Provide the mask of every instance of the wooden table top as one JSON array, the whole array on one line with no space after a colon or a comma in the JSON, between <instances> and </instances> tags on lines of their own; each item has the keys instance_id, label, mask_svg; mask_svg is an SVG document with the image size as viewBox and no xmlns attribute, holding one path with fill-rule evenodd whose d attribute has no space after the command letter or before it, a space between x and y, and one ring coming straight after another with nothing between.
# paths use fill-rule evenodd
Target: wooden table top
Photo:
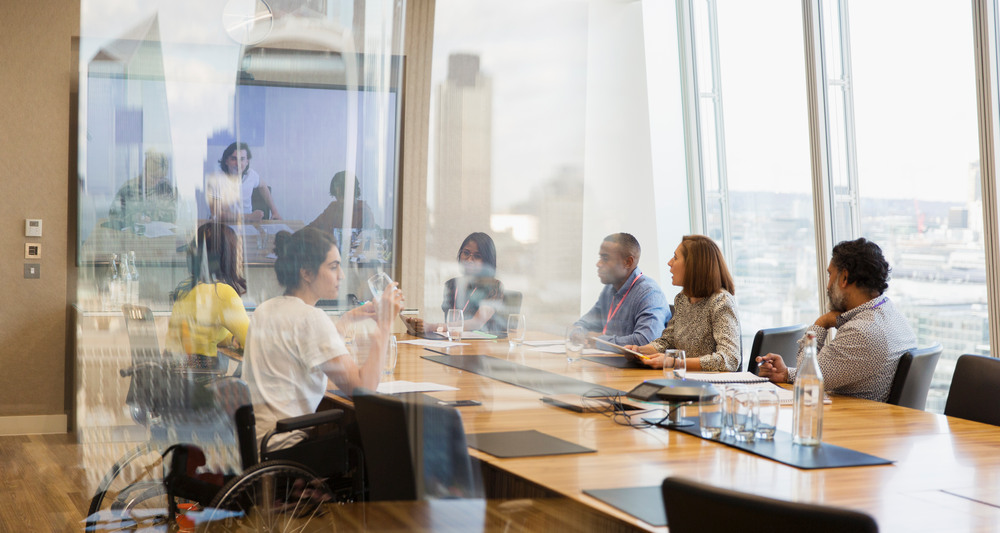
<instances>
[{"instance_id":1,"label":"wooden table top","mask_svg":"<svg viewBox=\"0 0 1000 533\"><path fill-rule=\"evenodd\" d=\"M459 408L467 433L534 429L597 450L588 454L501 459L470 448L471 455L503 471L541 486L642 529L657 530L650 525L584 494L583 490L659 485L666 476L681 475L719 486L784 499L850 508L874 515L882 531L1000 531L1000 428L905 408L839 396L826 406L823 441L895 461L894 465L802 470L712 442L661 428L635 429L619 425L601 413L574 413L540 402L542 394L420 358L424 355L438 355L413 345L399 344L399 360L393 379L451 385L460 390L428 394L443 400L475 399L483 405ZM470 341L467 345L440 350L452 355L469 354L488 355L601 385L628 390L644 380L662 377L656 370L620 369L584 360L569 365L562 354L542 353L524 345L511 349L506 341ZM778 429L790 432L792 408L782 407ZM399 341L415 339L401 334Z\"/></svg>"}]
</instances>

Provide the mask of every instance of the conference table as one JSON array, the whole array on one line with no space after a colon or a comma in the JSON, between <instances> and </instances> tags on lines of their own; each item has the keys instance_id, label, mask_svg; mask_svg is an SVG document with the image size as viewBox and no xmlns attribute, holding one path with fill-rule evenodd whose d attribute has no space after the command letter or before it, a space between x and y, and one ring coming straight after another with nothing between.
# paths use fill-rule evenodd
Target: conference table
<instances>
[{"instance_id":1,"label":"conference table","mask_svg":"<svg viewBox=\"0 0 1000 533\"><path fill-rule=\"evenodd\" d=\"M658 486L667 476L683 476L717 486L788 500L849 508L873 515L882 531L1000 531L1000 428L901 407L834 395L825 409L823 442L891 460L893 464L804 470L678 431L655 427L635 428L617 423L604 413L579 413L540 402L544 394L423 358L429 356L483 355L626 392L643 381L663 377L658 370L618 368L585 360L568 363L564 355L544 352L530 346L510 347L506 340L472 340L461 346L428 349L419 345L399 344L399 361L390 379L448 385L459 390L424 393L440 400L477 400L482 405L458 408L467 434L527 430L534 430L592 449L597 452L534 457L500 458L470 447L469 453L482 467L484 492L489 499L530 499L525 502L551 502L549 516L559 516L575 529L610 531L666 531L583 492L592 490ZM791 407L781 407L778 431L791 431ZM697 408L687 407L683 416L697 416ZM331 395L340 404L350 407L350 401ZM397 335L399 341L417 340L407 335Z\"/></svg>"}]
</instances>

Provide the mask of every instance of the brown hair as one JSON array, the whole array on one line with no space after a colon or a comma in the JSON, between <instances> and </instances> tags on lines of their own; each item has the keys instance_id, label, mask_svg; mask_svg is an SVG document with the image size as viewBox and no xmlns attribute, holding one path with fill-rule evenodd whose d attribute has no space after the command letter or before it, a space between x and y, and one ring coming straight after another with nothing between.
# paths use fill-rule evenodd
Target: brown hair
<instances>
[{"instance_id":1,"label":"brown hair","mask_svg":"<svg viewBox=\"0 0 1000 533\"><path fill-rule=\"evenodd\" d=\"M735 296L735 285L722 254L717 244L709 238L703 235L689 235L682 238L681 248L684 255L685 271L683 283L683 292L686 296L694 298L704 298L712 295L723 289Z\"/></svg>"}]
</instances>

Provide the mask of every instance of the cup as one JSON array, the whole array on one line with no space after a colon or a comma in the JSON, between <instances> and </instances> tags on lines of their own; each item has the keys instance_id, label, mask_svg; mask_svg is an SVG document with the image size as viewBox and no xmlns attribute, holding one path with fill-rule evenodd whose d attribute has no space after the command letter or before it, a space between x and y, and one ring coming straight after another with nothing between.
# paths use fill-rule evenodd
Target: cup
<instances>
[{"instance_id":1,"label":"cup","mask_svg":"<svg viewBox=\"0 0 1000 533\"><path fill-rule=\"evenodd\" d=\"M740 390L745 389L745 385L731 384L724 387L720 393L722 396L722 413L723 417L722 428L722 438L731 438L735 437L735 420L736 404L735 396Z\"/></svg>"},{"instance_id":2,"label":"cup","mask_svg":"<svg viewBox=\"0 0 1000 533\"><path fill-rule=\"evenodd\" d=\"M756 421L755 428L756 432L755 437L761 440L773 440L775 435L780 407L780 402L777 391L771 388L761 388L756 390L757 402L757 410L755 414Z\"/></svg>"},{"instance_id":3,"label":"cup","mask_svg":"<svg viewBox=\"0 0 1000 533\"><path fill-rule=\"evenodd\" d=\"M447 310L446 321L447 334L449 341L460 343L464 326L464 314L462 310L458 309Z\"/></svg>"},{"instance_id":4,"label":"cup","mask_svg":"<svg viewBox=\"0 0 1000 533\"><path fill-rule=\"evenodd\" d=\"M565 342L566 357L568 362L572 363L578 360L581 356L584 347L586 343L586 330L580 326L569 326L566 331Z\"/></svg>"},{"instance_id":5,"label":"cup","mask_svg":"<svg viewBox=\"0 0 1000 533\"><path fill-rule=\"evenodd\" d=\"M398 360L398 349L396 335L390 335L388 341L385 357L383 361L382 373L383 377L388 377L394 375L394 370Z\"/></svg>"},{"instance_id":6,"label":"cup","mask_svg":"<svg viewBox=\"0 0 1000 533\"><path fill-rule=\"evenodd\" d=\"M753 442L755 434L755 419L754 414L757 409L757 395L755 390L744 387L736 391L734 395L735 408L734 415L734 434L737 441L746 442Z\"/></svg>"},{"instance_id":7,"label":"cup","mask_svg":"<svg viewBox=\"0 0 1000 533\"><path fill-rule=\"evenodd\" d=\"M663 370L664 378L669 379L677 379L684 380L686 373L686 352L683 350L670 349L664 351L664 363Z\"/></svg>"},{"instance_id":8,"label":"cup","mask_svg":"<svg viewBox=\"0 0 1000 533\"><path fill-rule=\"evenodd\" d=\"M392 279L384 272L380 272L368 278L368 286L373 295L373 301L377 302L381 297L385 289L392 283Z\"/></svg>"},{"instance_id":9,"label":"cup","mask_svg":"<svg viewBox=\"0 0 1000 533\"><path fill-rule=\"evenodd\" d=\"M507 334L510 345L512 347L522 343L524 341L526 328L525 316L522 314L512 314L508 316Z\"/></svg>"},{"instance_id":10,"label":"cup","mask_svg":"<svg viewBox=\"0 0 1000 533\"><path fill-rule=\"evenodd\" d=\"M713 387L704 387L700 394L698 407L699 411L700 430L702 438L717 439L721 436L723 422L722 418L722 414L723 397L719 390Z\"/></svg>"}]
</instances>

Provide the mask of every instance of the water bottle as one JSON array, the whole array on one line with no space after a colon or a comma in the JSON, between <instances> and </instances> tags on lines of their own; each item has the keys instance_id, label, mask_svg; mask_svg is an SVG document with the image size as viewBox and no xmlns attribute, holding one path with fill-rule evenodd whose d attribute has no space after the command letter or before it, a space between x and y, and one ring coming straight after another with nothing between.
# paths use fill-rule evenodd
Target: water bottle
<instances>
[{"instance_id":1,"label":"water bottle","mask_svg":"<svg viewBox=\"0 0 1000 533\"><path fill-rule=\"evenodd\" d=\"M109 261L107 281L108 291L108 299L111 310L120 310L122 302L122 294L121 279L119 273L119 254L112 254Z\"/></svg>"},{"instance_id":2,"label":"water bottle","mask_svg":"<svg viewBox=\"0 0 1000 533\"><path fill-rule=\"evenodd\" d=\"M821 442L822 431L824 391L823 380L817 359L816 336L814 332L810 331L806 333L806 344L804 348L804 356L801 364L797 371L794 387L793 430L793 444L809 446L818 446Z\"/></svg>"},{"instance_id":3,"label":"water bottle","mask_svg":"<svg viewBox=\"0 0 1000 533\"><path fill-rule=\"evenodd\" d=\"M127 272L126 282L128 286L127 292L128 294L128 302L134 305L138 305L139 301L139 276L137 268L135 251L129 251L128 255Z\"/></svg>"}]
</instances>

